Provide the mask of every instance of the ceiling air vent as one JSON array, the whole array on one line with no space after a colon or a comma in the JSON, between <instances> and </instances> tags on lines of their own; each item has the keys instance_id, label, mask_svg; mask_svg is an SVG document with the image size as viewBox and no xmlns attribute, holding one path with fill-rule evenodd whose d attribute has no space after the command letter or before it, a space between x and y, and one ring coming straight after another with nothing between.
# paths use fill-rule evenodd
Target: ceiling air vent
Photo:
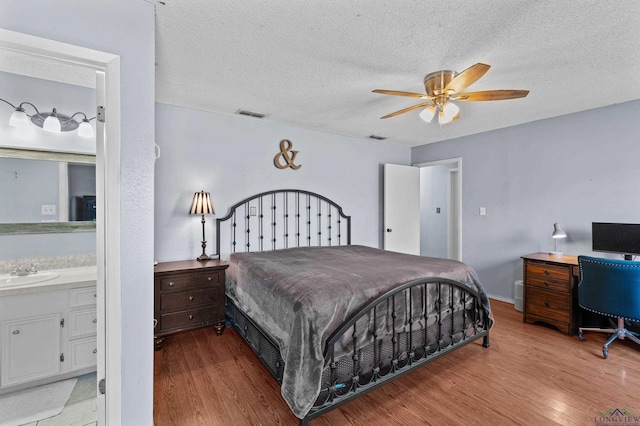
<instances>
[{"instance_id":1,"label":"ceiling air vent","mask_svg":"<svg viewBox=\"0 0 640 426\"><path fill-rule=\"evenodd\" d=\"M371 139L380 140L384 140L388 138L386 137L376 135L370 135L369 138Z\"/></svg>"},{"instance_id":2,"label":"ceiling air vent","mask_svg":"<svg viewBox=\"0 0 640 426\"><path fill-rule=\"evenodd\" d=\"M252 111L241 109L236 112L236 113L240 115L251 116L249 117L259 118L263 118L267 116L269 114L260 113Z\"/></svg>"}]
</instances>

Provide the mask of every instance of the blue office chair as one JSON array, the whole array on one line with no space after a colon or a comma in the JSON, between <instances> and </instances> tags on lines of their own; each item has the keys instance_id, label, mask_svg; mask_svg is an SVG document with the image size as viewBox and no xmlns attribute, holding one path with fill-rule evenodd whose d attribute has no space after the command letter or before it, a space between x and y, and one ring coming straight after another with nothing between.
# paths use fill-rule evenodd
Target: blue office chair
<instances>
[{"instance_id":1,"label":"blue office chair","mask_svg":"<svg viewBox=\"0 0 640 426\"><path fill-rule=\"evenodd\" d=\"M608 347L616 338L623 339L627 337L636 343L640 344L640 334L626 329L624 320L633 321L640 321L640 262L607 259L584 256L577 256L580 270L580 280L578 286L578 302L581 307L595 313L615 318L617 322L617 328L595 328L579 327L578 340L583 341L583 331L591 331L608 333L612 334L603 347L603 353L605 360L608 356Z\"/></svg>"}]
</instances>

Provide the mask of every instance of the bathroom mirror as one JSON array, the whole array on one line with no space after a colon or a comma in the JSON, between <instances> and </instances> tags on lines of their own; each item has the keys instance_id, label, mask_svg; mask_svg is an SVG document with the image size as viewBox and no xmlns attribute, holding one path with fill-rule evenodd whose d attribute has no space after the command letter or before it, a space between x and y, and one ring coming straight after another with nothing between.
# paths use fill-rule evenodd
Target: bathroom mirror
<instances>
[{"instance_id":1,"label":"bathroom mirror","mask_svg":"<svg viewBox=\"0 0 640 426\"><path fill-rule=\"evenodd\" d=\"M7 201L0 204L0 235L17 234L86 232L95 232L95 155L0 147L0 196Z\"/></svg>"}]
</instances>

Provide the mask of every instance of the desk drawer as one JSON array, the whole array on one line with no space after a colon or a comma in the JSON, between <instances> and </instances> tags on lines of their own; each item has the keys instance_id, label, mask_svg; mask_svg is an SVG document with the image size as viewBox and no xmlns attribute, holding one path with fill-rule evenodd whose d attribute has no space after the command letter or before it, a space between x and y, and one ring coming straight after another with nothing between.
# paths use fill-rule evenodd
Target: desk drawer
<instances>
[{"instance_id":1,"label":"desk drawer","mask_svg":"<svg viewBox=\"0 0 640 426\"><path fill-rule=\"evenodd\" d=\"M203 306L212 305L218 306L220 295L220 290L218 286L210 289L196 290L174 293L168 293L160 296L160 307L161 311L171 310L186 309Z\"/></svg>"},{"instance_id":2,"label":"desk drawer","mask_svg":"<svg viewBox=\"0 0 640 426\"><path fill-rule=\"evenodd\" d=\"M526 285L566 293L570 292L570 281L563 281L555 280L548 278L537 276L533 276L529 275L527 278Z\"/></svg>"},{"instance_id":3,"label":"desk drawer","mask_svg":"<svg viewBox=\"0 0 640 426\"><path fill-rule=\"evenodd\" d=\"M561 293L549 291L531 286L527 286L525 303L528 314L540 316L568 323L570 318L571 302L570 294L566 293Z\"/></svg>"},{"instance_id":4,"label":"desk drawer","mask_svg":"<svg viewBox=\"0 0 640 426\"><path fill-rule=\"evenodd\" d=\"M527 275L527 278L531 278L536 277L544 280L547 279L554 279L562 281L569 281L570 277L570 269L568 266L552 265L544 263L528 262L526 271Z\"/></svg>"}]
</instances>

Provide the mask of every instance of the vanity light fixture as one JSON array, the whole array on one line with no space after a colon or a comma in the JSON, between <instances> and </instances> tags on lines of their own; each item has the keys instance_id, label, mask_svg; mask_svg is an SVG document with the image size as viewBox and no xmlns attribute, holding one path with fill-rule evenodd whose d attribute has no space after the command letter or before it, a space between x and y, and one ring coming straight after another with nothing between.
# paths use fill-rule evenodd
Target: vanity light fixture
<instances>
[{"instance_id":1,"label":"vanity light fixture","mask_svg":"<svg viewBox=\"0 0 640 426\"><path fill-rule=\"evenodd\" d=\"M211 259L206 253L205 226L205 214L214 214L214 211L209 192L200 191L195 193L194 194L189 214L198 214L203 216L201 221L202 225L202 254L196 259L199 261L205 261Z\"/></svg>"},{"instance_id":2,"label":"vanity light fixture","mask_svg":"<svg viewBox=\"0 0 640 426\"><path fill-rule=\"evenodd\" d=\"M82 112L77 112L70 116L57 112L56 107L50 112L40 112L35 105L29 102L23 102L16 106L9 102L0 98L1 101L11 106L14 110L9 121L9 125L15 127L28 127L30 122L47 131L56 133L72 131L77 129L79 136L90 138L94 136L94 131L90 121L97 117L89 118ZM26 113L24 107L26 104L35 110L35 114L30 115ZM75 117L77 116L82 116L79 122Z\"/></svg>"}]
</instances>

